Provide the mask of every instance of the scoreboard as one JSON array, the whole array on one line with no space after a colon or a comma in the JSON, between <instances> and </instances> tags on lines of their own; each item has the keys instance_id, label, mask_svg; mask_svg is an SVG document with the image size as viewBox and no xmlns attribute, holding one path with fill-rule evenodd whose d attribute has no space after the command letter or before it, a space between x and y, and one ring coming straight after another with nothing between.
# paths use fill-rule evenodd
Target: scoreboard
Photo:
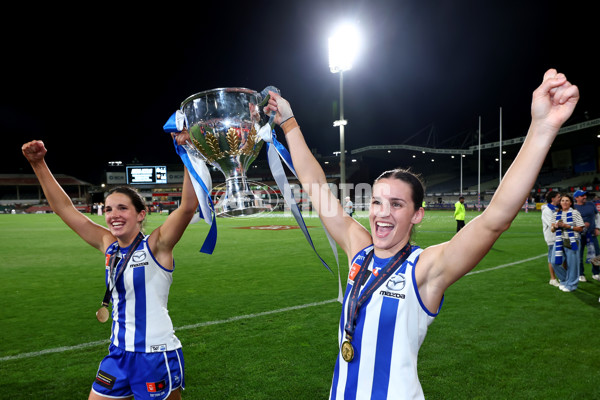
<instances>
[{"instance_id":1,"label":"scoreboard","mask_svg":"<svg viewBox=\"0 0 600 400\"><path fill-rule=\"evenodd\" d=\"M127 184L167 184L167 170L166 166L127 166Z\"/></svg>"}]
</instances>

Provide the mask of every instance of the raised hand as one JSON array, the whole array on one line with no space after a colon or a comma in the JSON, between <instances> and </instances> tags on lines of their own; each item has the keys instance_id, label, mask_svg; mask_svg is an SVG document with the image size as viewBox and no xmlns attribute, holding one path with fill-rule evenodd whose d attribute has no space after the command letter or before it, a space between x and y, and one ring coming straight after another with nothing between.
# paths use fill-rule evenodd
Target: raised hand
<instances>
[{"instance_id":1,"label":"raised hand","mask_svg":"<svg viewBox=\"0 0 600 400\"><path fill-rule=\"evenodd\" d=\"M544 124L553 129L558 130L562 125L571 115L579 99L579 91L577 87L569 82L564 74L558 72L554 69L549 69L544 75L543 83L533 92L531 112L533 122L538 122Z\"/></svg>"},{"instance_id":2,"label":"raised hand","mask_svg":"<svg viewBox=\"0 0 600 400\"><path fill-rule=\"evenodd\" d=\"M22 151L27 160L32 164L42 161L47 151L45 147L43 142L39 140L35 140L24 144L22 147Z\"/></svg>"},{"instance_id":3,"label":"raised hand","mask_svg":"<svg viewBox=\"0 0 600 400\"><path fill-rule=\"evenodd\" d=\"M268 104L263 111L268 114L272 111L276 112L276 115L274 121L276 124L280 125L294 116L288 101L283 98L278 94L269 90L270 98Z\"/></svg>"}]
</instances>

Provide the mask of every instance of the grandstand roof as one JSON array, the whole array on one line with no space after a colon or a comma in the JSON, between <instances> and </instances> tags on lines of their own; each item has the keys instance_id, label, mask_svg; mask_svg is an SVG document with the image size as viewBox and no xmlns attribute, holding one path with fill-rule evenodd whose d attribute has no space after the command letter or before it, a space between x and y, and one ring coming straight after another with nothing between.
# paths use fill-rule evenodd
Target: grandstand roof
<instances>
[{"instance_id":1,"label":"grandstand roof","mask_svg":"<svg viewBox=\"0 0 600 400\"><path fill-rule=\"evenodd\" d=\"M35 174L0 174L0 186L37 186L40 184ZM90 183L83 181L71 176L62 174L56 174L55 177L58 182L61 186L92 186Z\"/></svg>"}]
</instances>

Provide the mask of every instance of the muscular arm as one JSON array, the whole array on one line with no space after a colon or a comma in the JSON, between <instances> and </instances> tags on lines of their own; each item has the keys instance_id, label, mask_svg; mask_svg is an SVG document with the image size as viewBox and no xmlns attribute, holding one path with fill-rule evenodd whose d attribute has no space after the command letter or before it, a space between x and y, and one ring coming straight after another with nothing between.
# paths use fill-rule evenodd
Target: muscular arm
<instances>
[{"instance_id":1,"label":"muscular arm","mask_svg":"<svg viewBox=\"0 0 600 400\"><path fill-rule=\"evenodd\" d=\"M47 152L42 141L33 141L23 145L21 150L30 163L42 187L45 196L51 208L63 221L85 241L92 246L103 252L110 244L116 240L108 229L94 222L75 208L71 200L53 176L44 159L46 152Z\"/></svg>"},{"instance_id":2,"label":"muscular arm","mask_svg":"<svg viewBox=\"0 0 600 400\"><path fill-rule=\"evenodd\" d=\"M344 251L350 259L355 253L372 243L370 233L359 223L344 212L341 203L330 190L323 170L308 147L301 131L293 116L282 125L295 169L303 188L309 196L313 206L327 230ZM270 102L271 109L279 111L275 122L281 121L280 109L290 108L288 103L273 92Z\"/></svg>"},{"instance_id":3,"label":"muscular arm","mask_svg":"<svg viewBox=\"0 0 600 400\"><path fill-rule=\"evenodd\" d=\"M185 230L189 224L198 207L198 200L195 194L187 169L184 166L184 178L181 201L179 207L172 213L167 218L164 223L153 231L149 239L149 244L155 256L161 265L167 268L172 268L173 263L172 250L181 238ZM178 142L184 143L185 136L178 138Z\"/></svg>"},{"instance_id":4,"label":"muscular arm","mask_svg":"<svg viewBox=\"0 0 600 400\"><path fill-rule=\"evenodd\" d=\"M417 268L417 282L425 303L431 309L436 309L446 288L474 268L490 249L502 232L506 231L517 214L535 181L552 143L560 127L570 116L579 98L578 88L567 81L565 76L552 69L545 73L543 84L533 92L532 109L532 121L525 141L519 153L504 177L489 205L483 213L468 224L448 242L428 248L422 253Z\"/></svg>"}]
</instances>

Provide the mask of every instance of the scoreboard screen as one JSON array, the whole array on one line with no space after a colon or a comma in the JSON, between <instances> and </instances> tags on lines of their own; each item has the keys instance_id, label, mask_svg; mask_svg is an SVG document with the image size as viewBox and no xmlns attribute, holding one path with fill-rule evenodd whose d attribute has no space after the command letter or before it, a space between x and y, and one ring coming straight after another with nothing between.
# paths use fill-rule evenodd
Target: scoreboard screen
<instances>
[{"instance_id":1,"label":"scoreboard screen","mask_svg":"<svg viewBox=\"0 0 600 400\"><path fill-rule=\"evenodd\" d=\"M166 166L127 166L127 184L167 184L167 170Z\"/></svg>"}]
</instances>

